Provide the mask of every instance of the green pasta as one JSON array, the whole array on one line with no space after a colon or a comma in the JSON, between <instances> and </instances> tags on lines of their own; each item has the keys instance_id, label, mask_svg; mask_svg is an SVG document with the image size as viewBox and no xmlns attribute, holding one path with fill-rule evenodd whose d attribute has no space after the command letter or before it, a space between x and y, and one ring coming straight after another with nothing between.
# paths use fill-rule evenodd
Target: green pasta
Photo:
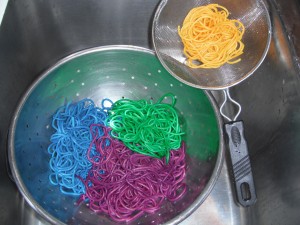
<instances>
[{"instance_id":1,"label":"green pasta","mask_svg":"<svg viewBox=\"0 0 300 225\"><path fill-rule=\"evenodd\" d=\"M170 150L175 150L180 148L182 139L181 136L184 134L181 130L177 112L175 108L176 99L174 95L170 93L163 95L156 103L142 99L143 100L138 100L122 99L115 102L109 112L108 121L108 125L112 128L111 135L120 140L129 148L133 151L156 158L166 157L167 163L169 160ZM163 102L165 98L171 98L172 100L171 104Z\"/></svg>"}]
</instances>

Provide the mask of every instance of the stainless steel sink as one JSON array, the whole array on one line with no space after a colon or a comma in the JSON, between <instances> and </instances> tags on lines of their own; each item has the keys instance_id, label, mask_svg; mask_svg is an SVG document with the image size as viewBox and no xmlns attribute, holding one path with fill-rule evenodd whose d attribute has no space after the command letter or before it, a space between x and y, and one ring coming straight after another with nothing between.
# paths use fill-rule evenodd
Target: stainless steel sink
<instances>
[{"instance_id":1,"label":"stainless steel sink","mask_svg":"<svg viewBox=\"0 0 300 225\"><path fill-rule=\"evenodd\" d=\"M273 36L269 52L264 62L251 78L232 89L232 95L239 101L243 108L241 116L245 123L246 137L248 142L258 200L256 204L249 208L242 208L236 202L228 167L226 162L214 189L206 201L189 217L181 225L203 224L226 225L294 225L299 223L300 201L300 153L299 149L300 143L300 103L299 60L297 56L300 52L298 47L300 35L299 29L300 7L298 1L270 0L268 4L273 26ZM38 1L24 0L20 1L10 0L0 28L0 143L0 224L22 224L26 225L47 224L25 201L19 193L9 175L9 170L6 160L7 135L11 117L21 96L35 78L50 66L63 57L79 50L97 46L116 44L135 45L152 49L151 36L151 24L153 15L159 0L90 0L86 1L60 0ZM218 101L218 93L213 93Z\"/></svg>"}]
</instances>

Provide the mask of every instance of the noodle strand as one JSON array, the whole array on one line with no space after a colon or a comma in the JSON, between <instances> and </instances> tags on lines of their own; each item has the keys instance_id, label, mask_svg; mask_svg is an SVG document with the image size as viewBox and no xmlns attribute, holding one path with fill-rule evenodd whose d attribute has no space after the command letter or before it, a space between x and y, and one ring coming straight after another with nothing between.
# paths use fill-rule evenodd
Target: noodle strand
<instances>
[{"instance_id":1,"label":"noodle strand","mask_svg":"<svg viewBox=\"0 0 300 225\"><path fill-rule=\"evenodd\" d=\"M178 33L184 45L184 53L187 58L187 65L192 68L217 68L226 63L233 64L238 62L242 59L238 58L243 53L244 45L241 40L245 30L244 26L240 21L228 19L229 13L226 8L217 4L209 4L209 5L193 8L187 15L183 22L182 27L178 26Z\"/></svg>"},{"instance_id":2,"label":"noodle strand","mask_svg":"<svg viewBox=\"0 0 300 225\"><path fill-rule=\"evenodd\" d=\"M85 181L81 179L85 183L86 193L81 196L79 203L88 199L88 205L91 210L108 214L113 220L121 222L130 222L145 213L153 213L158 210L166 199L173 202L181 198L185 193L187 188L184 182L186 172L185 151L185 145L183 141L179 149L171 151L168 165L163 159L159 159L133 152L129 149L120 141L111 137L109 133L112 129L96 124L90 126L94 137L89 150L94 146L101 156L99 163L91 160L92 167ZM102 136L94 130L102 130ZM109 145L103 144L109 141Z\"/></svg>"}]
</instances>

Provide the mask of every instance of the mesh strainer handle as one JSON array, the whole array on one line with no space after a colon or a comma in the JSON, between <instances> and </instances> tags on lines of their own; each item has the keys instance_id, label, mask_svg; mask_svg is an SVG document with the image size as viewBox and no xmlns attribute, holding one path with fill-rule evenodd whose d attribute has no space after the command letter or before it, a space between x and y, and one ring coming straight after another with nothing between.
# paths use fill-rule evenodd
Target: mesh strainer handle
<instances>
[{"instance_id":1,"label":"mesh strainer handle","mask_svg":"<svg viewBox=\"0 0 300 225\"><path fill-rule=\"evenodd\" d=\"M247 207L253 205L256 201L256 194L252 172L251 166L249 158L247 145L246 141L244 137L244 129L242 121L238 121L226 124L225 125L226 132L228 136L229 142L230 157L232 164L233 175L236 191L238 201L242 206Z\"/></svg>"}]
</instances>

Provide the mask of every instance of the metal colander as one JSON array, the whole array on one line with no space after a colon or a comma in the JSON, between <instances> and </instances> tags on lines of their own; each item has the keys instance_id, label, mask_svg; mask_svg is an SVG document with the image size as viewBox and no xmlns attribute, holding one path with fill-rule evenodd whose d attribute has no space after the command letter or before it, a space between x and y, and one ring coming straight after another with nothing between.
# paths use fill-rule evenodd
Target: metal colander
<instances>
[{"instance_id":1,"label":"metal colander","mask_svg":"<svg viewBox=\"0 0 300 225\"><path fill-rule=\"evenodd\" d=\"M259 0L250 0L246 1L236 0L217 0L213 1L209 0L162 0L155 14L153 22L153 33L152 37L156 53L164 66L171 74L182 82L197 88L213 90L218 90L230 87L239 83L251 75L260 65L264 59L268 51L271 39L271 24L268 11L263 1ZM182 26L183 20L192 8L204 5L211 4L211 3L218 4L223 6L228 9L230 18L239 20L245 25L245 31L242 40L245 45L244 52L240 57L241 61L235 64L224 64L222 67L213 69L194 69L190 68L185 64L186 58L183 53L183 45L178 33L178 26Z\"/></svg>"},{"instance_id":2,"label":"metal colander","mask_svg":"<svg viewBox=\"0 0 300 225\"><path fill-rule=\"evenodd\" d=\"M176 107L180 116L181 125L186 133L184 139L187 144L187 171L186 182L188 186L188 191L184 197L175 203L164 204L155 214L146 214L142 217L132 222L132 224L147 224L178 223L188 216L203 202L210 192L220 172L224 151L223 137L220 118L217 107L212 98L207 92L193 88L181 83L166 71L152 51L146 49L130 46L107 46L82 51L67 57L60 61L40 76L27 91L21 100L13 117L9 135L9 161L14 179L20 191L29 204L40 214L53 224L116 224L105 215L92 212L85 204L76 205L78 197L68 196L61 193L58 186L51 185L48 178L50 171L49 162L50 156L47 151L51 135L54 131L51 126L52 116L58 108L70 101L78 101L84 98L91 98L96 104L100 105L102 99L109 98L114 101L122 98L139 99L151 99L156 100L169 91L177 97Z\"/></svg>"}]
</instances>

